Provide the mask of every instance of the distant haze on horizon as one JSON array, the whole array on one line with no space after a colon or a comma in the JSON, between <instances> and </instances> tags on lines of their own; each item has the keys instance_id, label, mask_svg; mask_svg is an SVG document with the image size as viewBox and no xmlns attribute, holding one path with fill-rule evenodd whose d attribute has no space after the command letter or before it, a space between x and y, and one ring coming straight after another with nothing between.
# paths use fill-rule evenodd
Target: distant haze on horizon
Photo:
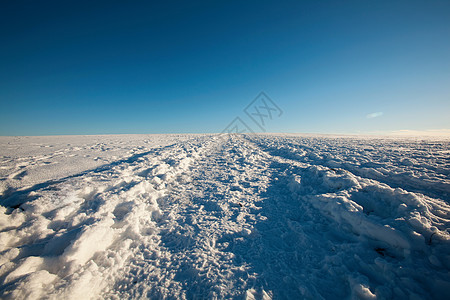
<instances>
[{"instance_id":1,"label":"distant haze on horizon","mask_svg":"<svg viewBox=\"0 0 450 300\"><path fill-rule=\"evenodd\" d=\"M253 132L372 134L450 136L450 1L230 1L224 2L188 1L167 1L163 3L140 1L125 3L118 1L9 1L0 3L0 104L0 135L45 135L147 133L202 133L221 132L236 120ZM274 117L262 127L243 111L263 91L281 111L273 110ZM265 116L272 112L258 105Z\"/></svg>"}]
</instances>

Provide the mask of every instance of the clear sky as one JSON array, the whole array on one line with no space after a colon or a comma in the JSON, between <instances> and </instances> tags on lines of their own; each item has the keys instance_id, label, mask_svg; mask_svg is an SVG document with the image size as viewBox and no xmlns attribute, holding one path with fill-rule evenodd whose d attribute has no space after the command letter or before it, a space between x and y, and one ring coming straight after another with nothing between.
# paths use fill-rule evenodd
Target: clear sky
<instances>
[{"instance_id":1,"label":"clear sky","mask_svg":"<svg viewBox=\"0 0 450 300\"><path fill-rule=\"evenodd\" d=\"M283 110L283 115L267 124L268 132L357 133L387 132L405 130L450 129L450 1L358 1L200 1L39 1L1 1L0 9L0 135L100 134L127 133L187 133L220 132L237 116L250 123L242 111L262 90Z\"/></svg>"}]
</instances>

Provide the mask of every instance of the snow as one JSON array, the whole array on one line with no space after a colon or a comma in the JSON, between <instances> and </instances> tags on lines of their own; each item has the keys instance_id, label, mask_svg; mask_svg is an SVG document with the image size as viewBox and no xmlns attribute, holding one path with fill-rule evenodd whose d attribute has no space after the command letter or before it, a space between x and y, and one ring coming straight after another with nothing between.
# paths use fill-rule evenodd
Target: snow
<instances>
[{"instance_id":1,"label":"snow","mask_svg":"<svg viewBox=\"0 0 450 300\"><path fill-rule=\"evenodd\" d=\"M155 135L0 137L0 299L101 299L157 298L338 299L445 298L450 286L450 175L449 139L434 137L422 138L291 135L272 134L268 135Z\"/></svg>"}]
</instances>

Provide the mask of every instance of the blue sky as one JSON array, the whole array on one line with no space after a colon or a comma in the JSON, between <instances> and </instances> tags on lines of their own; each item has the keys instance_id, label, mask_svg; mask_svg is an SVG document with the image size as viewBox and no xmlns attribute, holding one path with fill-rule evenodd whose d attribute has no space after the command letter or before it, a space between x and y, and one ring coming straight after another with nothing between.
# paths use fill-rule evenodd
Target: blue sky
<instances>
[{"instance_id":1,"label":"blue sky","mask_svg":"<svg viewBox=\"0 0 450 300\"><path fill-rule=\"evenodd\" d=\"M238 115L252 126L242 110L263 90L284 112L282 116L268 123L266 130L272 132L346 133L383 133L402 130L450 129L450 1L160 1L164 3L109 1L19 1L1 2L0 7L0 135L103 134L126 133L188 133L219 132Z\"/></svg>"}]
</instances>

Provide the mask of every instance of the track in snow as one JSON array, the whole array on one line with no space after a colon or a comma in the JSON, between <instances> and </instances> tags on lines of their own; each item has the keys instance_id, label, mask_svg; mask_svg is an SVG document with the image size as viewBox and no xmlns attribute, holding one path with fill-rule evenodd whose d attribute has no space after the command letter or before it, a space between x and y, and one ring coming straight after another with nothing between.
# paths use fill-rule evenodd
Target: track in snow
<instances>
[{"instance_id":1,"label":"track in snow","mask_svg":"<svg viewBox=\"0 0 450 300\"><path fill-rule=\"evenodd\" d=\"M2 198L3 211L0 217L0 290L4 298L97 298L246 298L250 299L287 298L331 299L342 298L374 298L443 297L450 286L449 207L449 169L448 142L379 139L233 135L229 136L201 135L173 138L173 143L151 148L140 147L124 158L59 178L55 178L29 186L5 189ZM11 168L3 180L19 186L27 173L21 175Z\"/></svg>"}]
</instances>

